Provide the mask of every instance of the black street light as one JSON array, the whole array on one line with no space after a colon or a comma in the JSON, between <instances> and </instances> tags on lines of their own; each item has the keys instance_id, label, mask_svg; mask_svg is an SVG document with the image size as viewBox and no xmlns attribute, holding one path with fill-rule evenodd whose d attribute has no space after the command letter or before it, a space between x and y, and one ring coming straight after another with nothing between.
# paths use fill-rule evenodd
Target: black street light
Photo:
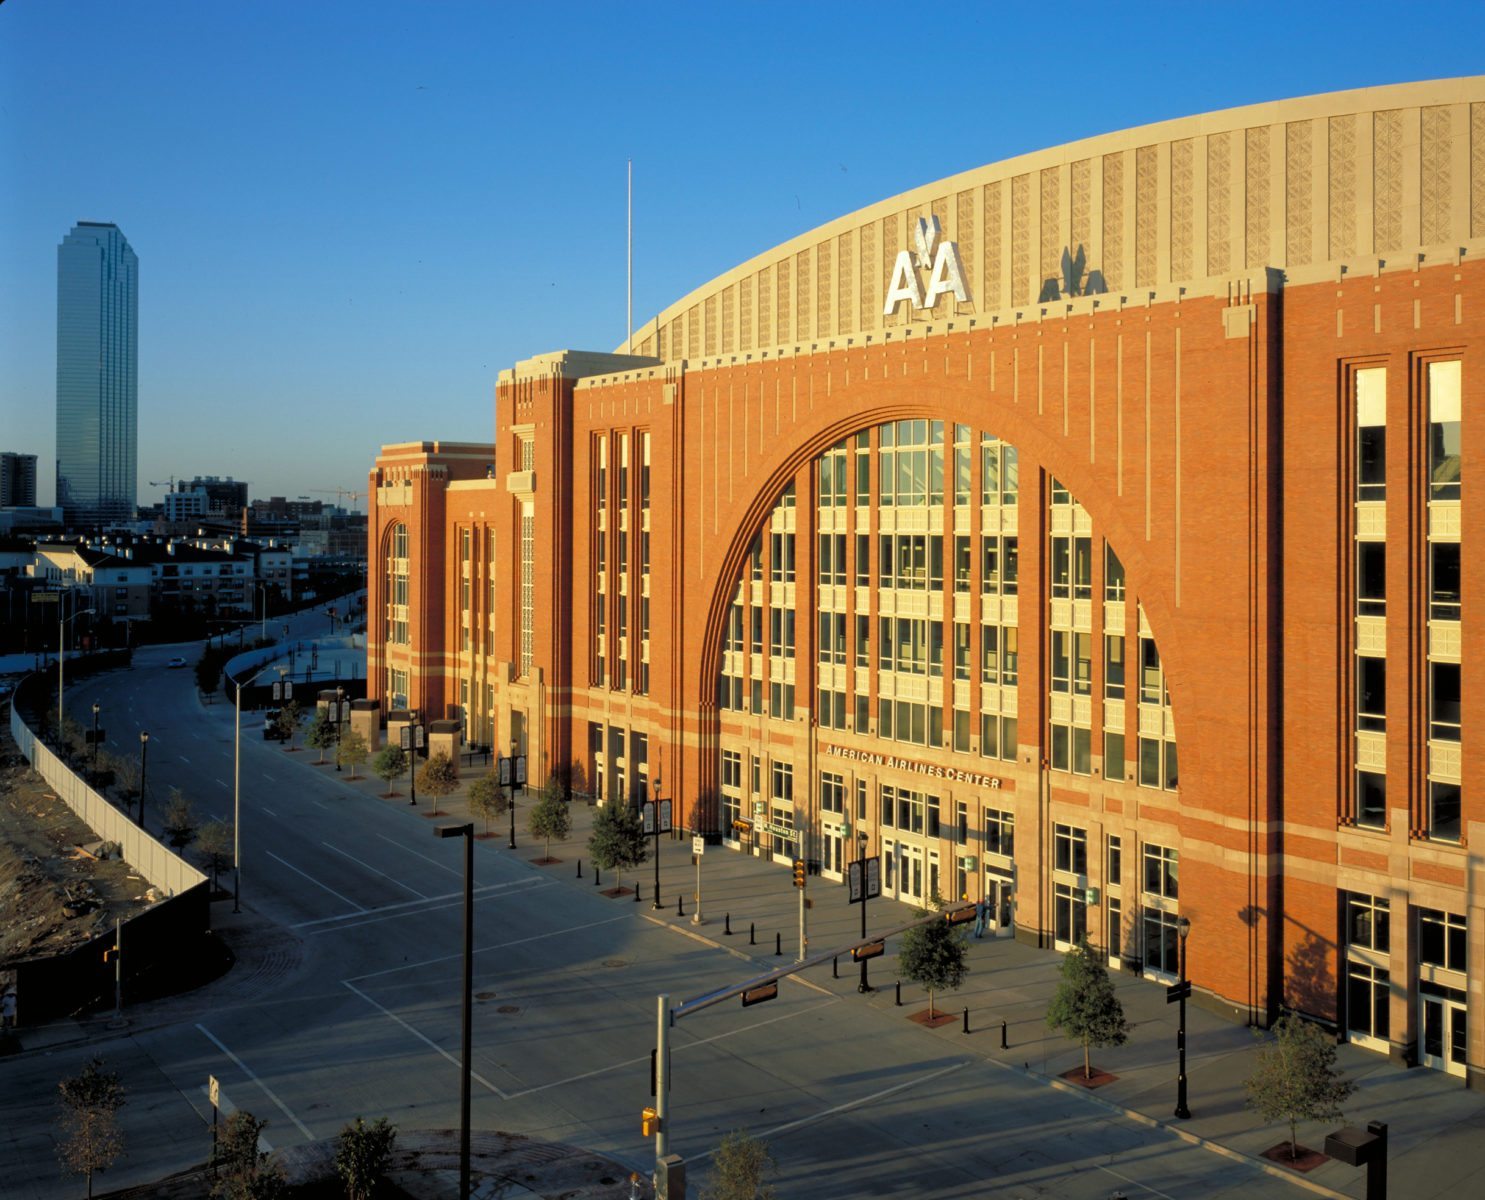
<instances>
[{"instance_id":1,"label":"black street light","mask_svg":"<svg viewBox=\"0 0 1485 1200\"><path fill-rule=\"evenodd\" d=\"M1190 919L1182 915L1177 922L1180 945L1179 960L1179 971L1178 1054L1178 1093L1176 1107L1173 1114L1176 1118L1185 1120L1191 1117L1187 1102L1186 1041L1186 1004L1190 989L1186 973L1187 969L1186 948L1191 925Z\"/></svg>"},{"instance_id":2,"label":"black street light","mask_svg":"<svg viewBox=\"0 0 1485 1200\"><path fill-rule=\"evenodd\" d=\"M461 837L465 838L463 983L460 1153L459 1200L468 1200L470 1193L470 1132L472 1033L473 937L473 849L474 827L472 822L459 825L443 825L434 827L435 836L440 838Z\"/></svg>"},{"instance_id":3,"label":"black street light","mask_svg":"<svg viewBox=\"0 0 1485 1200\"><path fill-rule=\"evenodd\" d=\"M141 730L140 735L140 800L139 827L143 830L145 819L145 806L147 751L149 736L147 731Z\"/></svg>"},{"instance_id":4,"label":"black street light","mask_svg":"<svg viewBox=\"0 0 1485 1200\"><path fill-rule=\"evenodd\" d=\"M421 726L415 723L411 723L401 727L400 736L400 744L407 757L409 774L409 783L411 795L410 806L416 806L415 766L417 742L422 730Z\"/></svg>"},{"instance_id":5,"label":"black street light","mask_svg":"<svg viewBox=\"0 0 1485 1200\"><path fill-rule=\"evenodd\" d=\"M861 891L861 936L864 942L867 936L867 903L868 895L866 853L868 837L864 831L857 834L858 846L858 867ZM861 995L872 992L868 976L868 958L862 957L860 963L860 979L857 990Z\"/></svg>"},{"instance_id":6,"label":"black street light","mask_svg":"<svg viewBox=\"0 0 1485 1200\"><path fill-rule=\"evenodd\" d=\"M341 722L344 691L343 687L337 686L335 705L336 757L335 769L339 774L341 770L339 755L341 740Z\"/></svg>"},{"instance_id":7,"label":"black street light","mask_svg":"<svg viewBox=\"0 0 1485 1200\"><path fill-rule=\"evenodd\" d=\"M97 761L99 734L99 724L100 704L96 701L91 705L93 720L92 771L94 778L94 787L97 783Z\"/></svg>"}]
</instances>

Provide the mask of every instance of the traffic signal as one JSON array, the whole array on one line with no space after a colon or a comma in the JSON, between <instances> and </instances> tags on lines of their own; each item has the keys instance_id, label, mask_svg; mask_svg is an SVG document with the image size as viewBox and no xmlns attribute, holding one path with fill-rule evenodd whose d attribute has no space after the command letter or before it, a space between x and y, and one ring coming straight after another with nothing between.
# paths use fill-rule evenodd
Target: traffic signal
<instances>
[{"instance_id":1,"label":"traffic signal","mask_svg":"<svg viewBox=\"0 0 1485 1200\"><path fill-rule=\"evenodd\" d=\"M884 941L879 940L853 949L852 954L853 961L861 961L880 956L884 953L885 946Z\"/></svg>"},{"instance_id":2,"label":"traffic signal","mask_svg":"<svg viewBox=\"0 0 1485 1200\"><path fill-rule=\"evenodd\" d=\"M659 1127L659 1119L654 1107L647 1106L642 1109L641 1124L642 1136L648 1137L657 1134Z\"/></svg>"},{"instance_id":3,"label":"traffic signal","mask_svg":"<svg viewBox=\"0 0 1485 1200\"><path fill-rule=\"evenodd\" d=\"M806 862L802 859L795 859L793 862L793 882L795 887L802 889L806 887Z\"/></svg>"}]
</instances>

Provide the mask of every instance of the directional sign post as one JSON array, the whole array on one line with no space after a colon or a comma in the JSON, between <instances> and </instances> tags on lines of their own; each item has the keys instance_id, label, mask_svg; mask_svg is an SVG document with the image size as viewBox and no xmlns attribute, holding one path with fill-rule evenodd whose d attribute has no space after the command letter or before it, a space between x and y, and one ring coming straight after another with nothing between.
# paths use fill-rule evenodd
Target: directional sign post
<instances>
[{"instance_id":1,"label":"directional sign post","mask_svg":"<svg viewBox=\"0 0 1485 1200\"><path fill-rule=\"evenodd\" d=\"M660 785L658 779L656 783L656 799L642 804L643 827L646 834L653 834L655 839L654 850L654 898L652 908L658 911L662 906L660 887L660 834L672 832L672 801L668 799L661 799L657 793Z\"/></svg>"},{"instance_id":2,"label":"directional sign post","mask_svg":"<svg viewBox=\"0 0 1485 1200\"><path fill-rule=\"evenodd\" d=\"M861 934L863 941L867 936L867 900L881 895L881 865L879 856L863 857L848 864L848 902L861 904ZM872 990L869 983L867 959L860 958L861 972L858 992L865 994Z\"/></svg>"},{"instance_id":3,"label":"directional sign post","mask_svg":"<svg viewBox=\"0 0 1485 1200\"><path fill-rule=\"evenodd\" d=\"M693 861L696 871L695 909L690 922L696 926L704 923L702 915L702 861L706 847L705 836L695 835L692 840Z\"/></svg>"}]
</instances>

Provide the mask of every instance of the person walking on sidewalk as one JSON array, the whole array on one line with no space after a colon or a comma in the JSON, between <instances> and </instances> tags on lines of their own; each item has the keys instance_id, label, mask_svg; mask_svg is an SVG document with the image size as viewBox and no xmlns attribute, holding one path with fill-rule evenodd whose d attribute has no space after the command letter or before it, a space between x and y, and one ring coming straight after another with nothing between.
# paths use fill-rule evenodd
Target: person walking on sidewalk
<instances>
[{"instance_id":1,"label":"person walking on sidewalk","mask_svg":"<svg viewBox=\"0 0 1485 1200\"><path fill-rule=\"evenodd\" d=\"M987 919L987 906L982 898L975 903L975 920L973 928L973 938L981 939L986 929Z\"/></svg>"},{"instance_id":2,"label":"person walking on sidewalk","mask_svg":"<svg viewBox=\"0 0 1485 1200\"><path fill-rule=\"evenodd\" d=\"M0 999L0 1033L8 1037L15 1029L17 1004L16 993L12 990L7 990Z\"/></svg>"}]
</instances>

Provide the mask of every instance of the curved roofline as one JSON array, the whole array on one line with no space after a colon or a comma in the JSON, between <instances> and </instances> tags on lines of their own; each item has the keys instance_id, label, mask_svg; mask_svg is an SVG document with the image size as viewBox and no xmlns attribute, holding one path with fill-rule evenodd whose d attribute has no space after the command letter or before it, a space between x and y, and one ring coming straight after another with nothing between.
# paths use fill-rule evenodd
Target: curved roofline
<instances>
[{"instance_id":1,"label":"curved roofline","mask_svg":"<svg viewBox=\"0 0 1485 1200\"><path fill-rule=\"evenodd\" d=\"M1170 145L1183 139L1242 130L1283 127L1307 120L1485 102L1485 75L1374 86L1264 102L1160 121L1081 139L1017 155L917 186L833 219L763 251L698 286L636 327L632 338L620 343L614 353L658 353L660 347L643 348L659 331L739 281L869 223L962 194L966 190L1056 167L1142 148ZM976 307L984 313L1004 306L976 295ZM1204 270L1189 276L1195 280L1229 272ZM907 248L905 228L891 252ZM755 346L778 344L778 339L758 338ZM860 309L861 279L853 283ZM684 353L661 354L667 360L688 356ZM1468 122L1463 129L1467 153L1470 129ZM1158 282L1170 282L1185 276L1166 276ZM883 278L876 293L878 299L887 282ZM1332 260L1335 256L1324 254L1317 261ZM1285 164L1280 163L1277 174L1282 177ZM1282 260L1268 265L1286 266Z\"/></svg>"}]
</instances>

